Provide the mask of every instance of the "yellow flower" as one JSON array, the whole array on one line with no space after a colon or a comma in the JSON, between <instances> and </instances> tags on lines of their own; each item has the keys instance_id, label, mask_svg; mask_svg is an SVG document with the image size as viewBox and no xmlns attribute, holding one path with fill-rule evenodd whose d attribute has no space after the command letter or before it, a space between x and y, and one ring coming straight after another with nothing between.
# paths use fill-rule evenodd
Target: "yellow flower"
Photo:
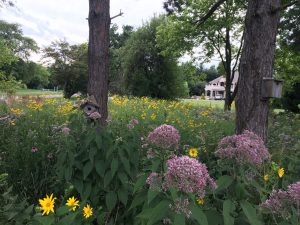
<instances>
[{"instance_id":1,"label":"yellow flower","mask_svg":"<svg viewBox=\"0 0 300 225\"><path fill-rule=\"evenodd\" d=\"M54 208L55 198L56 200L55 196L53 199L53 194L51 194L51 196L46 195L46 198L40 199L39 198L39 203L41 207L40 206L41 211L43 211L42 215L46 214L47 216L50 212L54 213Z\"/></svg>"},{"instance_id":2,"label":"yellow flower","mask_svg":"<svg viewBox=\"0 0 300 225\"><path fill-rule=\"evenodd\" d=\"M71 207L70 210L75 211L77 206L79 206L79 202L73 195L73 197L68 199L66 205Z\"/></svg>"},{"instance_id":3,"label":"yellow flower","mask_svg":"<svg viewBox=\"0 0 300 225\"><path fill-rule=\"evenodd\" d=\"M16 115L18 116L22 114L23 112L23 110L21 109L15 108L11 108L10 111Z\"/></svg>"},{"instance_id":4,"label":"yellow flower","mask_svg":"<svg viewBox=\"0 0 300 225\"><path fill-rule=\"evenodd\" d=\"M267 174L266 175L265 174L263 178L265 182L269 181L269 175Z\"/></svg>"},{"instance_id":5,"label":"yellow flower","mask_svg":"<svg viewBox=\"0 0 300 225\"><path fill-rule=\"evenodd\" d=\"M189 156L192 157L197 157L198 155L198 149L196 148L190 148L189 151Z\"/></svg>"},{"instance_id":6,"label":"yellow flower","mask_svg":"<svg viewBox=\"0 0 300 225\"><path fill-rule=\"evenodd\" d=\"M9 120L9 124L12 126L15 126L16 125L16 121L15 120L11 120L10 122Z\"/></svg>"},{"instance_id":7,"label":"yellow flower","mask_svg":"<svg viewBox=\"0 0 300 225\"><path fill-rule=\"evenodd\" d=\"M198 205L204 205L205 201L204 198L197 198L196 201Z\"/></svg>"},{"instance_id":8,"label":"yellow flower","mask_svg":"<svg viewBox=\"0 0 300 225\"><path fill-rule=\"evenodd\" d=\"M156 115L154 113L151 115L151 119L154 120L156 119Z\"/></svg>"},{"instance_id":9,"label":"yellow flower","mask_svg":"<svg viewBox=\"0 0 300 225\"><path fill-rule=\"evenodd\" d=\"M88 203L83 209L83 214L86 219L92 216L93 214L93 207L92 209Z\"/></svg>"},{"instance_id":10,"label":"yellow flower","mask_svg":"<svg viewBox=\"0 0 300 225\"><path fill-rule=\"evenodd\" d=\"M278 172L278 175L281 179L283 177L284 173L284 168L279 168L277 172Z\"/></svg>"}]
</instances>

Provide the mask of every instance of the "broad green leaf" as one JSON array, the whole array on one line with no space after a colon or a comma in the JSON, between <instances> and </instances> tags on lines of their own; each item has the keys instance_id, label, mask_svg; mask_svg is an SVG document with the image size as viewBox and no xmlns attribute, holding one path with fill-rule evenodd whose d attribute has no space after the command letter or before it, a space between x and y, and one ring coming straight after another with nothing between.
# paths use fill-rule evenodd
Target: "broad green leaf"
<instances>
[{"instance_id":1,"label":"broad green leaf","mask_svg":"<svg viewBox=\"0 0 300 225\"><path fill-rule=\"evenodd\" d=\"M174 221L174 225L185 225L185 216L181 214L175 214Z\"/></svg>"},{"instance_id":2,"label":"broad green leaf","mask_svg":"<svg viewBox=\"0 0 300 225\"><path fill-rule=\"evenodd\" d=\"M148 200L148 204L150 204L155 198L159 193L160 192L149 189L148 192L147 196Z\"/></svg>"},{"instance_id":3,"label":"broad green leaf","mask_svg":"<svg viewBox=\"0 0 300 225\"><path fill-rule=\"evenodd\" d=\"M53 214L48 214L50 215L44 216L39 215L34 218L35 220L39 222L43 225L52 225L54 222L54 218Z\"/></svg>"},{"instance_id":4,"label":"broad green leaf","mask_svg":"<svg viewBox=\"0 0 300 225\"><path fill-rule=\"evenodd\" d=\"M229 187L232 183L234 181L232 177L225 175L223 176L221 176L217 181L217 189L213 192L217 193Z\"/></svg>"},{"instance_id":5,"label":"broad green leaf","mask_svg":"<svg viewBox=\"0 0 300 225\"><path fill-rule=\"evenodd\" d=\"M134 199L133 200L129 209L130 210L140 205L145 202L145 195L147 194L146 191L143 191L135 195Z\"/></svg>"},{"instance_id":6,"label":"broad green leaf","mask_svg":"<svg viewBox=\"0 0 300 225\"><path fill-rule=\"evenodd\" d=\"M95 167L96 171L100 177L101 176L103 179L105 172L105 164L104 160L99 160L95 161Z\"/></svg>"},{"instance_id":7,"label":"broad green leaf","mask_svg":"<svg viewBox=\"0 0 300 225\"><path fill-rule=\"evenodd\" d=\"M231 200L225 200L223 203L223 211L224 225L234 225L234 218L231 216L235 209L235 206Z\"/></svg>"},{"instance_id":8,"label":"broad green leaf","mask_svg":"<svg viewBox=\"0 0 300 225\"><path fill-rule=\"evenodd\" d=\"M84 181L86 179L91 172L93 168L93 164L89 161L84 165L83 171L83 175Z\"/></svg>"},{"instance_id":9,"label":"broad green leaf","mask_svg":"<svg viewBox=\"0 0 300 225\"><path fill-rule=\"evenodd\" d=\"M118 169L118 166L119 162L117 158L114 158L111 163L111 171L113 177Z\"/></svg>"},{"instance_id":10,"label":"broad green leaf","mask_svg":"<svg viewBox=\"0 0 300 225\"><path fill-rule=\"evenodd\" d=\"M76 190L81 194L82 194L83 188L83 180L81 179L74 179L76 180L72 180L74 181L72 182Z\"/></svg>"},{"instance_id":11,"label":"broad green leaf","mask_svg":"<svg viewBox=\"0 0 300 225\"><path fill-rule=\"evenodd\" d=\"M78 214L73 212L66 216L61 219L60 220L57 224L58 225L72 225L74 220L75 220L75 219L77 215Z\"/></svg>"},{"instance_id":12,"label":"broad green leaf","mask_svg":"<svg viewBox=\"0 0 300 225\"><path fill-rule=\"evenodd\" d=\"M208 222L206 216L200 207L195 205L191 205L191 211L192 213L191 217L195 219L200 225L208 225Z\"/></svg>"},{"instance_id":13,"label":"broad green leaf","mask_svg":"<svg viewBox=\"0 0 300 225\"><path fill-rule=\"evenodd\" d=\"M151 225L154 224L162 219L166 216L169 209L169 206L170 202L165 200L160 202L159 203L159 204L154 207L152 211L151 215L147 224L147 225Z\"/></svg>"},{"instance_id":14,"label":"broad green leaf","mask_svg":"<svg viewBox=\"0 0 300 225\"><path fill-rule=\"evenodd\" d=\"M63 207L59 207L56 211L56 215L58 216L62 216L66 214L70 211L70 207L68 206L61 206Z\"/></svg>"},{"instance_id":15,"label":"broad green leaf","mask_svg":"<svg viewBox=\"0 0 300 225\"><path fill-rule=\"evenodd\" d=\"M127 158L126 158L122 156L121 155L120 159L124 167L124 168L128 175L130 175L130 164Z\"/></svg>"},{"instance_id":16,"label":"broad green leaf","mask_svg":"<svg viewBox=\"0 0 300 225\"><path fill-rule=\"evenodd\" d=\"M83 192L82 198L85 200L87 200L90 196L92 189L92 184L90 183L84 183Z\"/></svg>"},{"instance_id":17,"label":"broad green leaf","mask_svg":"<svg viewBox=\"0 0 300 225\"><path fill-rule=\"evenodd\" d=\"M135 192L146 184L146 180L148 176L147 174L144 174L140 176L139 177L136 182L134 186L133 194L134 192L135 194Z\"/></svg>"},{"instance_id":18,"label":"broad green leaf","mask_svg":"<svg viewBox=\"0 0 300 225\"><path fill-rule=\"evenodd\" d=\"M69 181L71 179L72 175L72 168L70 167L66 167L64 170L64 175L66 180Z\"/></svg>"},{"instance_id":19,"label":"broad green leaf","mask_svg":"<svg viewBox=\"0 0 300 225\"><path fill-rule=\"evenodd\" d=\"M104 179L104 187L107 187L111 182L113 178L112 174L111 176L111 171L109 171L105 174Z\"/></svg>"},{"instance_id":20,"label":"broad green leaf","mask_svg":"<svg viewBox=\"0 0 300 225\"><path fill-rule=\"evenodd\" d=\"M128 197L128 190L124 188L120 188L118 191L118 198L125 206L127 205Z\"/></svg>"},{"instance_id":21,"label":"broad green leaf","mask_svg":"<svg viewBox=\"0 0 300 225\"><path fill-rule=\"evenodd\" d=\"M118 174L117 173L119 179L123 185L128 185L128 178L127 174L121 171L119 171Z\"/></svg>"},{"instance_id":22,"label":"broad green leaf","mask_svg":"<svg viewBox=\"0 0 300 225\"><path fill-rule=\"evenodd\" d=\"M243 211L245 214L251 225L263 225L263 224L259 219L257 216L256 211L256 209L249 203L250 202L244 201L240 203Z\"/></svg>"},{"instance_id":23,"label":"broad green leaf","mask_svg":"<svg viewBox=\"0 0 300 225\"><path fill-rule=\"evenodd\" d=\"M114 192L110 192L108 193L107 193L105 197L106 205L110 213L113 210L116 205L117 201L117 196Z\"/></svg>"}]
</instances>

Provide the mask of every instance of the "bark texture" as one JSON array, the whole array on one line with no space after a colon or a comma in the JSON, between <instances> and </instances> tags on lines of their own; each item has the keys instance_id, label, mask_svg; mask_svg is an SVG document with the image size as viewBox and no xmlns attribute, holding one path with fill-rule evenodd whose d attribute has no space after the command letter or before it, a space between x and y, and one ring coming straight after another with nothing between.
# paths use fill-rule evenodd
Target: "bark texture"
<instances>
[{"instance_id":1,"label":"bark texture","mask_svg":"<svg viewBox=\"0 0 300 225\"><path fill-rule=\"evenodd\" d=\"M99 112L101 115L101 124L104 125L106 124L107 115L108 89L108 77L109 43L110 14L110 0L89 0L89 16L88 20L89 24L89 40L88 53L89 61L88 66L89 70L88 91L88 95L94 95L95 98L100 107Z\"/></svg>"},{"instance_id":2,"label":"bark texture","mask_svg":"<svg viewBox=\"0 0 300 225\"><path fill-rule=\"evenodd\" d=\"M265 142L267 138L267 132L269 105L268 100L261 98L261 93L262 77L272 77L273 71L276 36L279 19L279 11L277 10L280 6L280 0L249 0L245 23L245 30L244 43L240 65L240 76L238 86L238 90L236 102L236 132L239 134L246 130L251 130L261 137Z\"/></svg>"}]
</instances>

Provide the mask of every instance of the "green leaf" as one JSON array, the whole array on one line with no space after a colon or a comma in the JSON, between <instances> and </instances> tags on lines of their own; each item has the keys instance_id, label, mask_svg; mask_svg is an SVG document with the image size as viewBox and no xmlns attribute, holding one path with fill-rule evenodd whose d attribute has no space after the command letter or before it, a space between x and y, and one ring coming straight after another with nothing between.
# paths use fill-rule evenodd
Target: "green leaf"
<instances>
[{"instance_id":1,"label":"green leaf","mask_svg":"<svg viewBox=\"0 0 300 225\"><path fill-rule=\"evenodd\" d=\"M113 178L112 174L111 176L111 171L109 171L105 174L104 179L104 187L107 187L111 182Z\"/></svg>"},{"instance_id":2,"label":"green leaf","mask_svg":"<svg viewBox=\"0 0 300 225\"><path fill-rule=\"evenodd\" d=\"M140 205L145 202L145 198L146 192L145 190L141 192L136 195L135 196L133 199L133 200L129 209L130 210Z\"/></svg>"},{"instance_id":3,"label":"green leaf","mask_svg":"<svg viewBox=\"0 0 300 225\"><path fill-rule=\"evenodd\" d=\"M105 164L104 160L99 160L95 161L95 167L96 171L100 177L101 176L103 179L105 172Z\"/></svg>"},{"instance_id":4,"label":"green leaf","mask_svg":"<svg viewBox=\"0 0 300 225\"><path fill-rule=\"evenodd\" d=\"M84 165L83 172L84 181L86 179L91 172L93 168L93 164L89 161Z\"/></svg>"},{"instance_id":5,"label":"green leaf","mask_svg":"<svg viewBox=\"0 0 300 225\"><path fill-rule=\"evenodd\" d=\"M73 225L73 223L77 215L77 213L72 212L72 213L66 216L61 219L60 220L56 225Z\"/></svg>"},{"instance_id":6,"label":"green leaf","mask_svg":"<svg viewBox=\"0 0 300 225\"><path fill-rule=\"evenodd\" d=\"M90 197L92 189L92 184L90 183L85 183L84 185L82 198L85 200L86 200Z\"/></svg>"},{"instance_id":7,"label":"green leaf","mask_svg":"<svg viewBox=\"0 0 300 225\"><path fill-rule=\"evenodd\" d=\"M130 174L130 164L127 158L126 158L122 156L121 155L120 159L125 169L125 171L126 171L129 176Z\"/></svg>"},{"instance_id":8,"label":"green leaf","mask_svg":"<svg viewBox=\"0 0 300 225\"><path fill-rule=\"evenodd\" d=\"M224 225L234 225L234 218L231 216L235 209L235 206L231 200L225 200L223 203L223 211Z\"/></svg>"},{"instance_id":9,"label":"green leaf","mask_svg":"<svg viewBox=\"0 0 300 225\"><path fill-rule=\"evenodd\" d=\"M51 215L43 216L39 215L34 218L35 220L39 222L43 225L49 225L53 224L54 220L54 216L52 213Z\"/></svg>"},{"instance_id":10,"label":"green leaf","mask_svg":"<svg viewBox=\"0 0 300 225\"><path fill-rule=\"evenodd\" d=\"M106 205L110 213L113 210L116 205L117 201L117 196L114 192L110 192L108 193L107 193L105 197Z\"/></svg>"},{"instance_id":11,"label":"green leaf","mask_svg":"<svg viewBox=\"0 0 300 225\"><path fill-rule=\"evenodd\" d=\"M149 189L148 192L147 196L148 202L149 205L155 198L159 193L160 192Z\"/></svg>"},{"instance_id":12,"label":"green leaf","mask_svg":"<svg viewBox=\"0 0 300 225\"><path fill-rule=\"evenodd\" d=\"M139 177L136 182L134 186L133 193L136 193L137 189L138 190L145 185L146 181L146 180L148 176L147 174L144 174L140 176Z\"/></svg>"},{"instance_id":13,"label":"green leaf","mask_svg":"<svg viewBox=\"0 0 300 225\"><path fill-rule=\"evenodd\" d=\"M225 175L223 176L221 176L217 181L217 189L213 192L217 193L227 188L233 183L234 179L232 177Z\"/></svg>"},{"instance_id":14,"label":"green leaf","mask_svg":"<svg viewBox=\"0 0 300 225\"><path fill-rule=\"evenodd\" d=\"M250 224L253 225L263 225L263 224L259 219L257 216L256 211L256 210L249 202L245 201L241 202L240 202L242 209L246 216L249 221Z\"/></svg>"},{"instance_id":15,"label":"green leaf","mask_svg":"<svg viewBox=\"0 0 300 225\"><path fill-rule=\"evenodd\" d=\"M72 182L76 190L81 194L82 194L83 188L83 180L81 179L74 179L73 182Z\"/></svg>"},{"instance_id":16,"label":"green leaf","mask_svg":"<svg viewBox=\"0 0 300 225\"><path fill-rule=\"evenodd\" d=\"M125 206L127 205L128 197L128 190L124 188L120 188L118 191L118 198Z\"/></svg>"},{"instance_id":17,"label":"green leaf","mask_svg":"<svg viewBox=\"0 0 300 225\"><path fill-rule=\"evenodd\" d=\"M89 150L89 158L91 162L94 162L94 157L96 156L97 152L97 148L93 146L93 148L92 146Z\"/></svg>"},{"instance_id":18,"label":"green leaf","mask_svg":"<svg viewBox=\"0 0 300 225\"><path fill-rule=\"evenodd\" d=\"M67 181L69 181L71 179L72 175L72 168L68 166L68 168L67 166L64 170L64 176Z\"/></svg>"},{"instance_id":19,"label":"green leaf","mask_svg":"<svg viewBox=\"0 0 300 225\"><path fill-rule=\"evenodd\" d=\"M118 166L119 162L117 158L114 158L111 163L111 171L113 177L118 169Z\"/></svg>"},{"instance_id":20,"label":"green leaf","mask_svg":"<svg viewBox=\"0 0 300 225\"><path fill-rule=\"evenodd\" d=\"M185 225L185 216L184 216L181 214L175 214L174 221L174 225Z\"/></svg>"},{"instance_id":21,"label":"green leaf","mask_svg":"<svg viewBox=\"0 0 300 225\"><path fill-rule=\"evenodd\" d=\"M211 210L206 211L206 214L205 212L208 222L209 225L221 225L225 224L223 222L223 216L221 216L220 212L216 211L218 210L211 209Z\"/></svg>"},{"instance_id":22,"label":"green leaf","mask_svg":"<svg viewBox=\"0 0 300 225\"><path fill-rule=\"evenodd\" d=\"M98 149L101 149L102 143L102 136L98 134L96 134L95 139L96 145Z\"/></svg>"},{"instance_id":23,"label":"green leaf","mask_svg":"<svg viewBox=\"0 0 300 225\"><path fill-rule=\"evenodd\" d=\"M121 171L122 172L118 172L118 174L117 174L119 179L123 185L128 185L128 178L127 174Z\"/></svg>"},{"instance_id":24,"label":"green leaf","mask_svg":"<svg viewBox=\"0 0 300 225\"><path fill-rule=\"evenodd\" d=\"M56 211L56 215L58 216L62 216L68 213L70 209L70 207L68 206L61 206L63 207L59 207Z\"/></svg>"},{"instance_id":25,"label":"green leaf","mask_svg":"<svg viewBox=\"0 0 300 225\"><path fill-rule=\"evenodd\" d=\"M169 206L170 202L165 200L160 202L159 203L159 204L154 207L152 211L151 215L147 224L147 225L151 225L154 224L162 219L166 216L169 209Z\"/></svg>"},{"instance_id":26,"label":"green leaf","mask_svg":"<svg viewBox=\"0 0 300 225\"><path fill-rule=\"evenodd\" d=\"M190 216L193 218L201 225L208 225L208 223L206 215L205 215L200 207L195 205L192 205L191 208L192 215Z\"/></svg>"}]
</instances>

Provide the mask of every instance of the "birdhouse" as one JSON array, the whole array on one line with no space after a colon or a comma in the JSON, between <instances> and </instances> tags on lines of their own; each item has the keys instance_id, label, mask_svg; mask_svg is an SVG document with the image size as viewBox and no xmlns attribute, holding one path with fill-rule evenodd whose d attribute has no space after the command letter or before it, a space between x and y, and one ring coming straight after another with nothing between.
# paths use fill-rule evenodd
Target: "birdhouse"
<instances>
[{"instance_id":1,"label":"birdhouse","mask_svg":"<svg viewBox=\"0 0 300 225\"><path fill-rule=\"evenodd\" d=\"M261 90L261 94L263 98L281 98L282 94L283 81L281 80L275 79L271 77L264 77L263 80Z\"/></svg>"},{"instance_id":2,"label":"birdhouse","mask_svg":"<svg viewBox=\"0 0 300 225\"><path fill-rule=\"evenodd\" d=\"M89 96L80 106L81 110L82 108L83 110L86 115L86 116L90 116L92 113L97 112L100 107L97 103L94 96L92 95L93 96Z\"/></svg>"}]
</instances>

